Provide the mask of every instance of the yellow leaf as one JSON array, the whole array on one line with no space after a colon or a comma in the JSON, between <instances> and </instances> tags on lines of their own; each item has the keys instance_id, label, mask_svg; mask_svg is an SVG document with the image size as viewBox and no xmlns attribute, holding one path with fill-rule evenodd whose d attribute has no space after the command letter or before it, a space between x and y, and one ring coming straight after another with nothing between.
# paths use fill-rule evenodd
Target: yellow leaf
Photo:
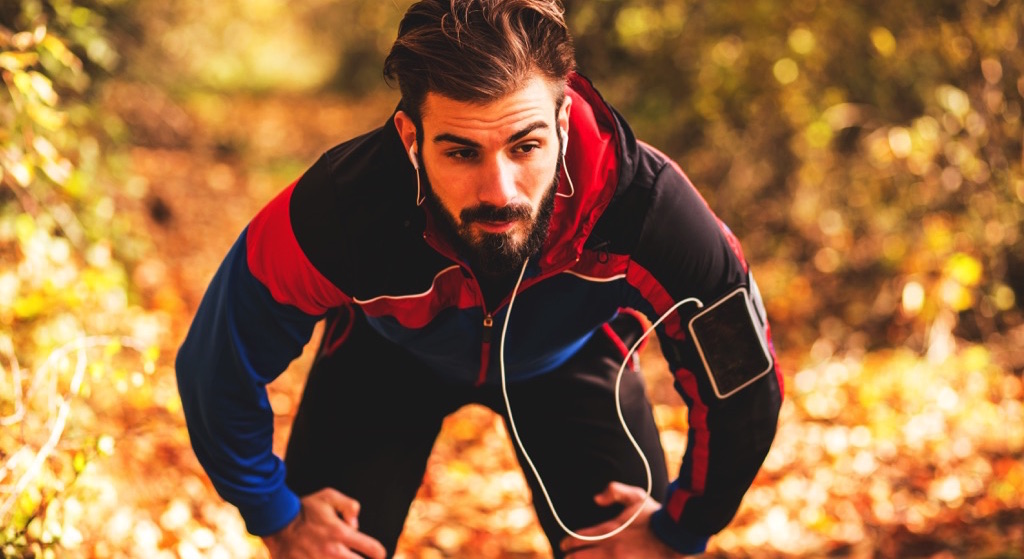
<instances>
[{"instance_id":1,"label":"yellow leaf","mask_svg":"<svg viewBox=\"0 0 1024 559\"><path fill-rule=\"evenodd\" d=\"M30 81L32 89L41 100L48 105L55 106L60 99L53 88L51 80L44 75L38 72L29 72Z\"/></svg>"},{"instance_id":2,"label":"yellow leaf","mask_svg":"<svg viewBox=\"0 0 1024 559\"><path fill-rule=\"evenodd\" d=\"M113 340L104 347L104 353L105 357L109 358L119 353L122 349L122 345L120 340Z\"/></svg>"},{"instance_id":3,"label":"yellow leaf","mask_svg":"<svg viewBox=\"0 0 1024 559\"><path fill-rule=\"evenodd\" d=\"M790 32L788 39L788 44L793 51L799 54L805 55L811 53L814 49L816 45L816 40L813 32L805 27L799 27Z\"/></svg>"},{"instance_id":4,"label":"yellow leaf","mask_svg":"<svg viewBox=\"0 0 1024 559\"><path fill-rule=\"evenodd\" d=\"M19 50L27 50L33 46L36 39L32 32L24 31L15 34L11 38L11 44Z\"/></svg>"},{"instance_id":5,"label":"yellow leaf","mask_svg":"<svg viewBox=\"0 0 1024 559\"><path fill-rule=\"evenodd\" d=\"M991 355L988 349L983 346L973 345L964 351L960 358L964 370L979 371L985 369L991 362Z\"/></svg>"},{"instance_id":6,"label":"yellow leaf","mask_svg":"<svg viewBox=\"0 0 1024 559\"><path fill-rule=\"evenodd\" d=\"M115 447L115 441L113 437L109 435L102 435L97 442L97 449L102 456L110 456L114 453Z\"/></svg>"},{"instance_id":7,"label":"yellow leaf","mask_svg":"<svg viewBox=\"0 0 1024 559\"><path fill-rule=\"evenodd\" d=\"M23 245L27 244L34 235L37 229L36 223L33 217L25 212L15 217L14 224L15 234L21 244Z\"/></svg>"},{"instance_id":8,"label":"yellow leaf","mask_svg":"<svg viewBox=\"0 0 1024 559\"><path fill-rule=\"evenodd\" d=\"M926 242L929 249L936 252L945 250L952 244L953 236L948 221L944 215L933 215L925 219L923 224Z\"/></svg>"},{"instance_id":9,"label":"yellow leaf","mask_svg":"<svg viewBox=\"0 0 1024 559\"><path fill-rule=\"evenodd\" d=\"M15 86L24 96L32 96L32 80L28 73L24 71L14 71L11 78Z\"/></svg>"},{"instance_id":10,"label":"yellow leaf","mask_svg":"<svg viewBox=\"0 0 1024 559\"><path fill-rule=\"evenodd\" d=\"M82 69L82 64L80 59L60 40L52 35L47 35L41 43L41 46L47 50L59 61L66 66L77 72Z\"/></svg>"},{"instance_id":11,"label":"yellow leaf","mask_svg":"<svg viewBox=\"0 0 1024 559\"><path fill-rule=\"evenodd\" d=\"M948 111L961 119L967 116L971 109L970 98L966 92L956 87L947 84L936 87L935 94L937 99L942 106Z\"/></svg>"},{"instance_id":12,"label":"yellow leaf","mask_svg":"<svg viewBox=\"0 0 1024 559\"><path fill-rule=\"evenodd\" d=\"M926 294L923 286L919 283L915 281L911 281L906 284L902 292L902 301L901 301L903 312L910 316L913 316L920 312L923 307L926 300Z\"/></svg>"},{"instance_id":13,"label":"yellow leaf","mask_svg":"<svg viewBox=\"0 0 1024 559\"><path fill-rule=\"evenodd\" d=\"M21 318L31 318L37 316L42 313L46 306L46 300L39 292L33 292L23 297L19 297L15 302L13 306L13 310L16 317Z\"/></svg>"},{"instance_id":14,"label":"yellow leaf","mask_svg":"<svg viewBox=\"0 0 1024 559\"><path fill-rule=\"evenodd\" d=\"M38 61L39 57L36 53L30 53L0 52L0 67L12 71L19 71L35 65Z\"/></svg>"},{"instance_id":15,"label":"yellow leaf","mask_svg":"<svg viewBox=\"0 0 1024 559\"><path fill-rule=\"evenodd\" d=\"M55 146L46 138L41 136L37 136L32 140L32 145L36 152L45 158L52 160L59 157L59 153Z\"/></svg>"},{"instance_id":16,"label":"yellow leaf","mask_svg":"<svg viewBox=\"0 0 1024 559\"><path fill-rule=\"evenodd\" d=\"M957 253L951 257L946 266L946 273L960 284L966 287L972 287L978 285L982 277L983 267L981 263L975 258L969 255L962 253Z\"/></svg>"},{"instance_id":17,"label":"yellow leaf","mask_svg":"<svg viewBox=\"0 0 1024 559\"><path fill-rule=\"evenodd\" d=\"M784 85L787 85L795 81L799 76L799 68L796 62L787 57L777 61L773 67L773 73L778 82Z\"/></svg>"},{"instance_id":18,"label":"yellow leaf","mask_svg":"<svg viewBox=\"0 0 1024 559\"><path fill-rule=\"evenodd\" d=\"M148 361L155 361L159 358L160 354L160 347L156 346L149 346L144 351L144 358Z\"/></svg>"},{"instance_id":19,"label":"yellow leaf","mask_svg":"<svg viewBox=\"0 0 1024 559\"><path fill-rule=\"evenodd\" d=\"M12 164L9 168L11 174L17 183L21 186L26 186L31 183L35 176L33 168L26 158L22 158Z\"/></svg>"},{"instance_id":20,"label":"yellow leaf","mask_svg":"<svg viewBox=\"0 0 1024 559\"><path fill-rule=\"evenodd\" d=\"M73 468L76 473L81 473L85 468L86 464L86 460L85 456L83 452L80 451L75 453L72 464Z\"/></svg>"},{"instance_id":21,"label":"yellow leaf","mask_svg":"<svg viewBox=\"0 0 1024 559\"><path fill-rule=\"evenodd\" d=\"M35 123L49 131L55 132L61 130L67 121L67 115L48 106L36 104L30 104L26 109L26 113Z\"/></svg>"},{"instance_id":22,"label":"yellow leaf","mask_svg":"<svg viewBox=\"0 0 1024 559\"><path fill-rule=\"evenodd\" d=\"M1005 285L999 285L995 290L993 297L996 307L1001 311L1008 311L1013 308L1016 302L1016 298L1013 289Z\"/></svg>"},{"instance_id":23,"label":"yellow leaf","mask_svg":"<svg viewBox=\"0 0 1024 559\"><path fill-rule=\"evenodd\" d=\"M48 161L44 162L41 168L46 175L56 184L62 186L66 184L72 175L73 167L69 160L61 158L59 161Z\"/></svg>"},{"instance_id":24,"label":"yellow leaf","mask_svg":"<svg viewBox=\"0 0 1024 559\"><path fill-rule=\"evenodd\" d=\"M972 307L974 303L974 298L972 292L960 284L954 281L946 281L941 286L941 298L950 308L958 312L964 311Z\"/></svg>"},{"instance_id":25,"label":"yellow leaf","mask_svg":"<svg viewBox=\"0 0 1024 559\"><path fill-rule=\"evenodd\" d=\"M897 44L894 36L891 31L884 27L876 27L870 31L870 38L873 45L878 52L884 57L888 57L895 53Z\"/></svg>"}]
</instances>

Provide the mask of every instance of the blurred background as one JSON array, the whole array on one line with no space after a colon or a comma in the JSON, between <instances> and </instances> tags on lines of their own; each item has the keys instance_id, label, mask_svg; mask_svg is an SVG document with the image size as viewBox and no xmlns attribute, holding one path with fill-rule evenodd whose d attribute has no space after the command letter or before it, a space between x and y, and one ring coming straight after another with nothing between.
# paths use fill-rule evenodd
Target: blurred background
<instances>
[{"instance_id":1,"label":"blurred background","mask_svg":"<svg viewBox=\"0 0 1024 559\"><path fill-rule=\"evenodd\" d=\"M1024 557L1024 238L1024 4L1016 0L789 1L565 0L580 68L644 138L674 158L742 241L764 294L788 388L778 439L733 524L711 542L714 557ZM408 0L178 0L6 0L0 7L0 510L0 557L263 558L261 543L247 534L237 512L217 498L189 448L174 381L173 356L208 281L232 242L257 210L332 145L385 123L399 96L381 78L381 66ZM542 557L549 556L500 421L483 409L467 408L447 420L399 548L400 557ZM685 447L686 414L655 347L643 360L672 470ZM281 450L308 364L306 355L270 387Z\"/></svg>"}]
</instances>

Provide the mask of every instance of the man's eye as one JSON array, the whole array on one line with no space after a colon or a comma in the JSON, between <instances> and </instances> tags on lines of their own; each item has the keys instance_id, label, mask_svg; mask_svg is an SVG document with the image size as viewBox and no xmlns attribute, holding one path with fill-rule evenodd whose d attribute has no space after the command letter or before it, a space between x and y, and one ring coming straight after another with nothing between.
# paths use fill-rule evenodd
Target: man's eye
<instances>
[{"instance_id":1,"label":"man's eye","mask_svg":"<svg viewBox=\"0 0 1024 559\"><path fill-rule=\"evenodd\" d=\"M525 154L532 152L540 147L538 144L534 144L524 144L516 147L516 151L520 153Z\"/></svg>"},{"instance_id":2,"label":"man's eye","mask_svg":"<svg viewBox=\"0 0 1024 559\"><path fill-rule=\"evenodd\" d=\"M447 156L453 159L460 160L466 160L474 158L476 155L476 151L471 149L460 149L458 150L454 150L447 152Z\"/></svg>"}]
</instances>

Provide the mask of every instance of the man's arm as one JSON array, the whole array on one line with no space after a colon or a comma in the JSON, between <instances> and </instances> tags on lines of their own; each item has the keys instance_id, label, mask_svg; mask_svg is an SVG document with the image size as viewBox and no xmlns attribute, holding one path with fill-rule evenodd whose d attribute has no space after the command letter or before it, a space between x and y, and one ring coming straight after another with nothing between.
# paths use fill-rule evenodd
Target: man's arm
<instances>
[{"instance_id":1,"label":"man's arm","mask_svg":"<svg viewBox=\"0 0 1024 559\"><path fill-rule=\"evenodd\" d=\"M209 286L176 360L178 383L190 437L197 456L221 496L239 508L250 532L262 536L280 531L299 514L299 498L285 486L283 462L272 453L273 415L264 386L278 376L301 352L319 318L330 308L349 302L348 297L322 275L306 257L292 231L291 212L292 192L320 176L311 172L276 197L252 221L229 252Z\"/></svg>"},{"instance_id":2,"label":"man's arm","mask_svg":"<svg viewBox=\"0 0 1024 559\"><path fill-rule=\"evenodd\" d=\"M273 415L265 388L301 351L318 319L290 306L277 303L249 269L246 257L247 230L234 244L208 288L176 360L178 384L190 437L196 455L220 495L239 509L251 534L263 535L279 531L299 513L299 498L284 485L284 464L272 451Z\"/></svg>"},{"instance_id":3,"label":"man's arm","mask_svg":"<svg viewBox=\"0 0 1024 559\"><path fill-rule=\"evenodd\" d=\"M724 528L733 518L742 499L761 466L773 440L782 399L781 376L777 368L766 317L757 318L771 370L764 375L764 361L745 363L738 374L752 381L733 393L717 389L688 328L689 319L700 310L697 304L687 304L670 314L658 329L662 350L675 376L675 385L690 410L687 445L678 478L671 483L662 508L650 516L650 528L664 542L680 553L702 553L710 536ZM706 308L739 288L758 298L739 244L730 231L717 219L680 169L670 162L662 167L655 181L650 208L626 277L638 292L637 306L654 321L677 302L695 296ZM707 339L701 343L718 344L728 352L737 339ZM759 298L752 307L760 307Z\"/></svg>"}]
</instances>

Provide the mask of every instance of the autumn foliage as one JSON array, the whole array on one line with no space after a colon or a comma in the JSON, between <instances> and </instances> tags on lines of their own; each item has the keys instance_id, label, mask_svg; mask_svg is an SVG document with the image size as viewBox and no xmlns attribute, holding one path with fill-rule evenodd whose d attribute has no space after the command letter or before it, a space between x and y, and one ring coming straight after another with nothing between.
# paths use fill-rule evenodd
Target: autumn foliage
<instances>
[{"instance_id":1,"label":"autumn foliage","mask_svg":"<svg viewBox=\"0 0 1024 559\"><path fill-rule=\"evenodd\" d=\"M1007 0L824 3L819 0L734 2L566 0L581 68L645 138L674 157L743 242L766 299L788 390L774 447L733 523L713 540L709 555L725 557L1024 557L1024 124L1024 4ZM236 511L218 498L190 452L174 381L173 353L219 260L251 216L330 145L383 123L398 98L382 84L379 67L406 2L244 1L13 0L0 6L0 545L2 557L263 557L260 541L247 535ZM546 557L548 552L500 419L474 406L447 419L398 550L401 557ZM654 346L642 358L671 472L686 445L686 414ZM282 450L308 365L307 354L269 388L278 420L275 447Z\"/></svg>"}]
</instances>

